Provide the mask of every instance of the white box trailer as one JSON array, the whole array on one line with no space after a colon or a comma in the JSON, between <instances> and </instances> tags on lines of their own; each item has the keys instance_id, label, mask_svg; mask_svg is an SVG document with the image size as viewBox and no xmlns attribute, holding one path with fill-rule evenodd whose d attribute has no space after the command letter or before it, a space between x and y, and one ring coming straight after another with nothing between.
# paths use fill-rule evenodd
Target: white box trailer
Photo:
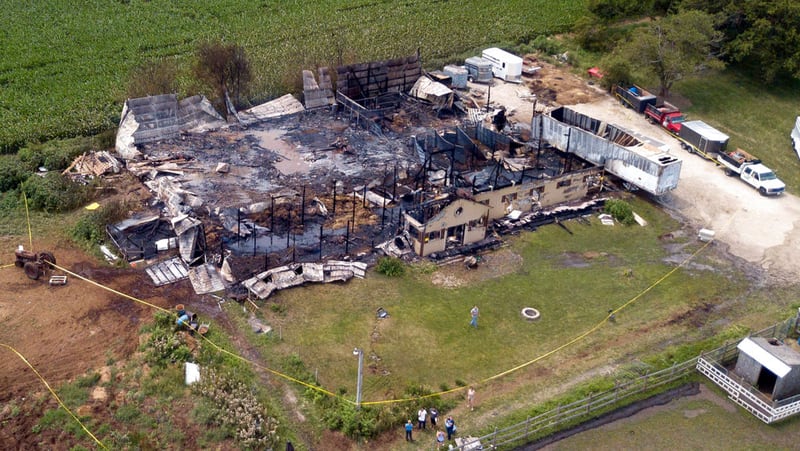
<instances>
[{"instance_id":1,"label":"white box trailer","mask_svg":"<svg viewBox=\"0 0 800 451\"><path fill-rule=\"evenodd\" d=\"M523 59L520 57L499 48L489 48L482 51L482 57L492 63L492 70L494 77L502 79L508 82L517 83L522 83L522 75Z\"/></svg>"}]
</instances>

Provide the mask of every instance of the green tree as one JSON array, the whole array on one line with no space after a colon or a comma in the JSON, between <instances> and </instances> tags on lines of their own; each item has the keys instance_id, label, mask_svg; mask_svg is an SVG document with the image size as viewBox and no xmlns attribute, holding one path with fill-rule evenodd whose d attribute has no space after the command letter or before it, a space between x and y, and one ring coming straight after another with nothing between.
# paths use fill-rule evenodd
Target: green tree
<instances>
[{"instance_id":1,"label":"green tree","mask_svg":"<svg viewBox=\"0 0 800 451\"><path fill-rule=\"evenodd\" d=\"M641 73L636 75L656 78L660 85L659 95L667 97L674 82L704 70L725 67L716 54L722 34L714 29L714 19L712 15L698 10L686 10L652 22L639 32L633 34L629 40L617 48L615 52L624 59L629 59Z\"/></svg>"},{"instance_id":2,"label":"green tree","mask_svg":"<svg viewBox=\"0 0 800 451\"><path fill-rule=\"evenodd\" d=\"M728 27L726 31L731 40L727 44L726 48L732 60L757 67L765 81L771 81L777 76L783 73L800 80L800 2L793 1L749 0L740 2L731 2L724 10Z\"/></svg>"},{"instance_id":3,"label":"green tree","mask_svg":"<svg viewBox=\"0 0 800 451\"><path fill-rule=\"evenodd\" d=\"M216 105L223 105L222 111L228 111L226 100L229 99L238 107L241 96L247 92L251 77L250 64L243 47L233 44L207 42L200 45L197 52L197 60L194 71L198 80L206 83L216 92Z\"/></svg>"},{"instance_id":4,"label":"green tree","mask_svg":"<svg viewBox=\"0 0 800 451\"><path fill-rule=\"evenodd\" d=\"M589 11L603 21L609 21L622 19L633 18L649 14L653 11L655 4L655 0L589 0L588 5Z\"/></svg>"}]
</instances>

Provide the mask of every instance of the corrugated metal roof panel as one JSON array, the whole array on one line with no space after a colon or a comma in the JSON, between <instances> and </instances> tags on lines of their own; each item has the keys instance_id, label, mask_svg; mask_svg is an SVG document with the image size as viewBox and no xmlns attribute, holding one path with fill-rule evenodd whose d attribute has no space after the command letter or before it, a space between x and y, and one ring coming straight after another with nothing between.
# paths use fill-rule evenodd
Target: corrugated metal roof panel
<instances>
[{"instance_id":1,"label":"corrugated metal roof panel","mask_svg":"<svg viewBox=\"0 0 800 451\"><path fill-rule=\"evenodd\" d=\"M748 337L741 341L738 345L738 349L758 362L779 377L784 377L791 371L791 367L783 362L756 343Z\"/></svg>"}]
</instances>

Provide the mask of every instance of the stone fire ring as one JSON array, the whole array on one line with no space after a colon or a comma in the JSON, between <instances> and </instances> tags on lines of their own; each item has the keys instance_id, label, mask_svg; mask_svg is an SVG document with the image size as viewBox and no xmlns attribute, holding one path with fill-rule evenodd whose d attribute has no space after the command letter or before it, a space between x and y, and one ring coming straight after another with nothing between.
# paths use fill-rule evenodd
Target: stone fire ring
<instances>
[{"instance_id":1,"label":"stone fire ring","mask_svg":"<svg viewBox=\"0 0 800 451\"><path fill-rule=\"evenodd\" d=\"M531 321L534 320L538 319L540 316L540 312L536 309L530 307L526 307L521 310L521 312L522 316L526 319Z\"/></svg>"}]
</instances>

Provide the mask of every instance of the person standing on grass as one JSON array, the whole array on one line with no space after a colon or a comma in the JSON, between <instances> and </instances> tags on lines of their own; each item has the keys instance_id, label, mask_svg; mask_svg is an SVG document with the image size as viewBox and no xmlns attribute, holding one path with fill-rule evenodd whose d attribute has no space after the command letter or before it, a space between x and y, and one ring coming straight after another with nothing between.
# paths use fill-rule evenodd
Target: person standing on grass
<instances>
[{"instance_id":1,"label":"person standing on grass","mask_svg":"<svg viewBox=\"0 0 800 451\"><path fill-rule=\"evenodd\" d=\"M409 419L405 425L405 437L406 441L413 441L412 436L413 428L413 424L411 420Z\"/></svg>"},{"instance_id":2,"label":"person standing on grass","mask_svg":"<svg viewBox=\"0 0 800 451\"><path fill-rule=\"evenodd\" d=\"M447 433L447 440L450 441L455 431L455 423L452 417L448 416L445 421L445 426Z\"/></svg>"},{"instance_id":3,"label":"person standing on grass","mask_svg":"<svg viewBox=\"0 0 800 451\"><path fill-rule=\"evenodd\" d=\"M469 387L468 391L467 392L467 397L468 405L471 411L474 411L474 407L475 391L473 387Z\"/></svg>"},{"instance_id":4,"label":"person standing on grass","mask_svg":"<svg viewBox=\"0 0 800 451\"><path fill-rule=\"evenodd\" d=\"M437 449L441 449L444 444L445 436L444 432L440 430L437 430L436 435L436 439Z\"/></svg>"},{"instance_id":5,"label":"person standing on grass","mask_svg":"<svg viewBox=\"0 0 800 451\"><path fill-rule=\"evenodd\" d=\"M418 429L421 430L426 429L426 420L427 412L425 408L423 406L418 412Z\"/></svg>"},{"instance_id":6,"label":"person standing on grass","mask_svg":"<svg viewBox=\"0 0 800 451\"><path fill-rule=\"evenodd\" d=\"M470 326L472 326L476 328L478 327L478 322L479 310L477 306L474 306L471 310L470 312L471 316Z\"/></svg>"},{"instance_id":7,"label":"person standing on grass","mask_svg":"<svg viewBox=\"0 0 800 451\"><path fill-rule=\"evenodd\" d=\"M432 429L436 429L438 416L438 410L434 407L429 408L430 422Z\"/></svg>"}]
</instances>

